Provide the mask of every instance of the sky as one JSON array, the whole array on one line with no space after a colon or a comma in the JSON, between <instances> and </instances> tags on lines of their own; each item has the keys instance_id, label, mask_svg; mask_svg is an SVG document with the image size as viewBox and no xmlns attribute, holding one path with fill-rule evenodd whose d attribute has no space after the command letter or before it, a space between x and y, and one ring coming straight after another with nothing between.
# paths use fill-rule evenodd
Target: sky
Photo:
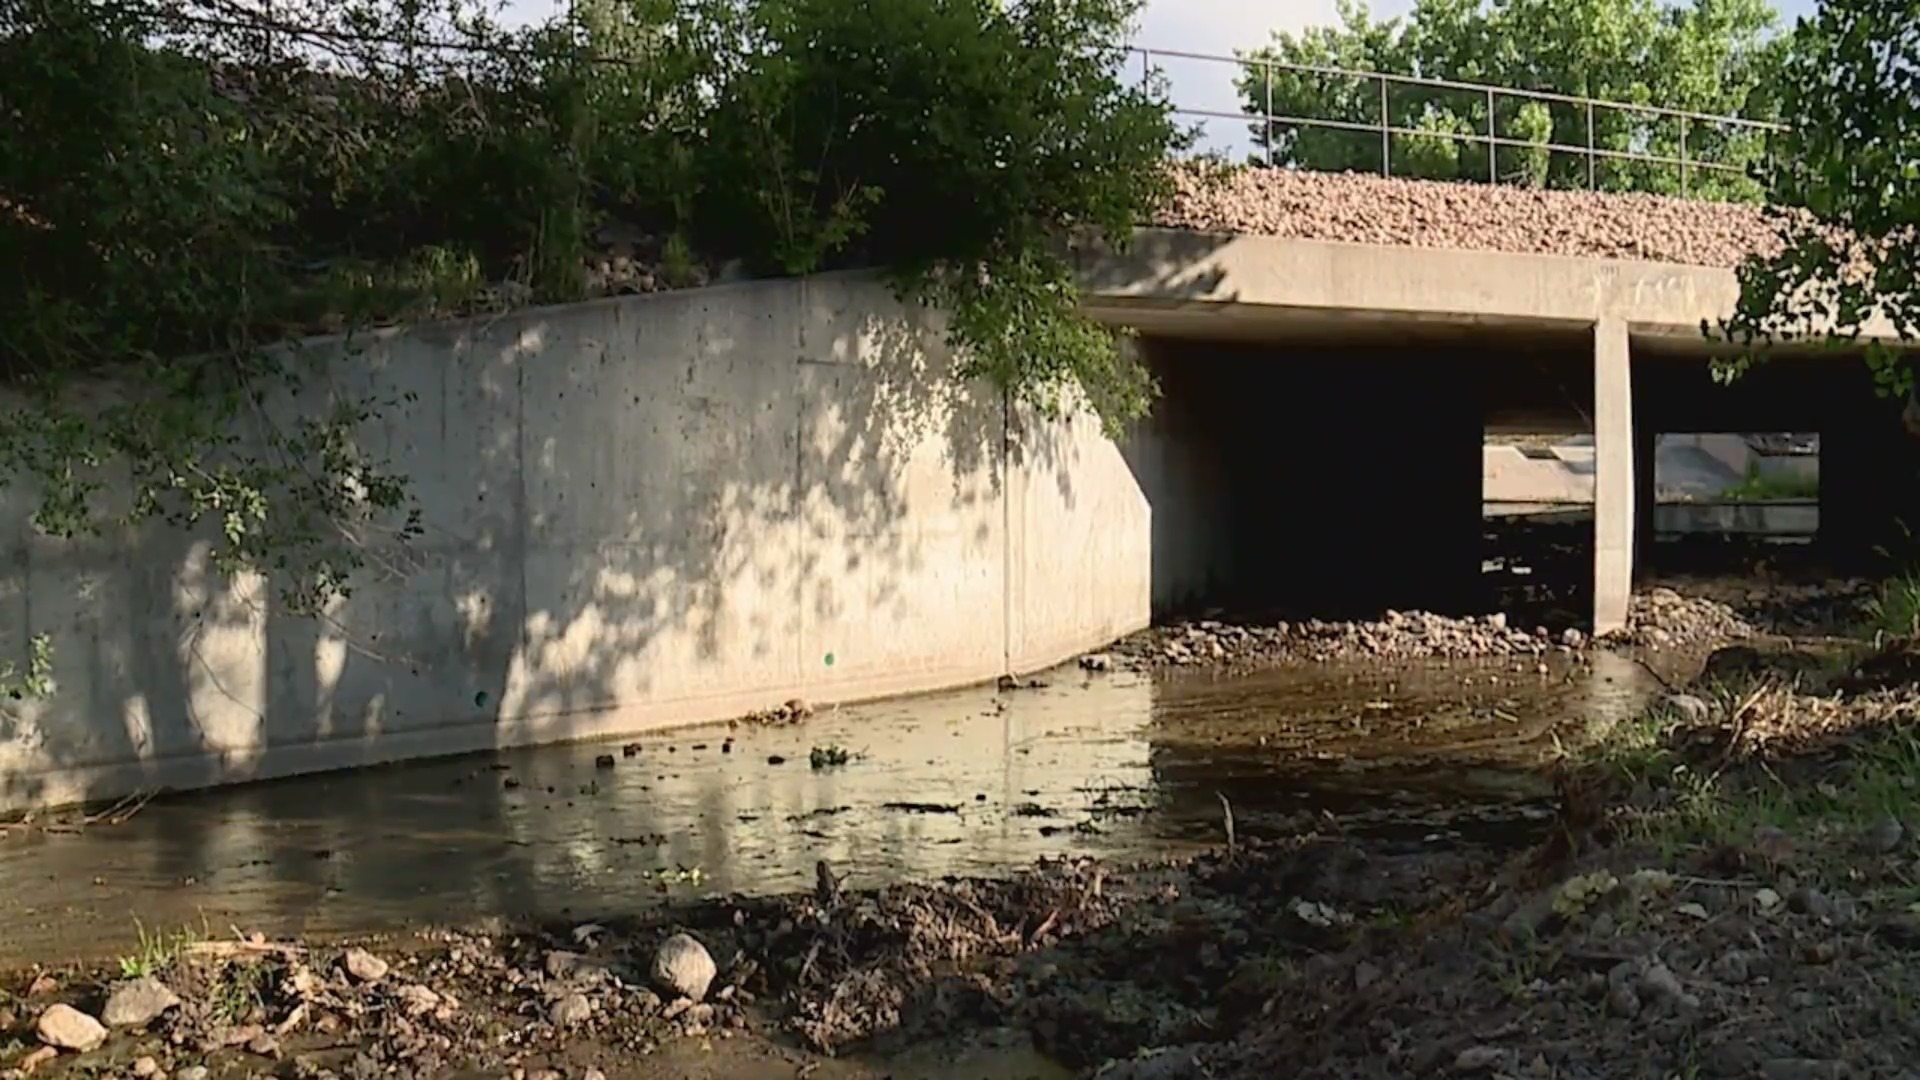
<instances>
[{"instance_id":1,"label":"sky","mask_svg":"<svg viewBox=\"0 0 1920 1080\"><path fill-rule=\"evenodd\" d=\"M1336 22L1335 0L1147 0L1134 44L1150 50L1160 49L1228 57L1236 50L1263 45L1274 30L1295 31L1310 25ZM1235 65L1163 57L1155 61L1168 77L1175 108L1238 113L1240 104L1232 88ZM1203 128L1202 149L1218 150L1237 158L1249 148L1244 121L1199 120ZM509 17L536 17L553 12L565 0L508 0ZM1367 6L1377 19L1405 15L1413 0L1375 0ZM1812 11L1814 0L1775 0L1785 23Z\"/></svg>"}]
</instances>

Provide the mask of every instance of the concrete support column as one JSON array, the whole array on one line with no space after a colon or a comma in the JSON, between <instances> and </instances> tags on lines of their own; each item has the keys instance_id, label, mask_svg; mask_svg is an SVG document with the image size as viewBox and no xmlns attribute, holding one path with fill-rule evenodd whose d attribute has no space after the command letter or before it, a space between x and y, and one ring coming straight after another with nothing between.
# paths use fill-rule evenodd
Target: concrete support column
<instances>
[{"instance_id":1,"label":"concrete support column","mask_svg":"<svg viewBox=\"0 0 1920 1080\"><path fill-rule=\"evenodd\" d=\"M1593 329L1595 482L1594 529L1593 632L1602 634L1625 627L1631 590L1634 558L1637 478L1630 347L1626 324L1618 319L1602 319Z\"/></svg>"}]
</instances>

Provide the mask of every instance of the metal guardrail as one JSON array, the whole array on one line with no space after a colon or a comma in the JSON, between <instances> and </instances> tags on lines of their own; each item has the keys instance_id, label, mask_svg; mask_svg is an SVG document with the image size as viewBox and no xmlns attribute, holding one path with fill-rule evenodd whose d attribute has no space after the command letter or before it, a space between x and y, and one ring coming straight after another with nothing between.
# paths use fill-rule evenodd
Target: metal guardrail
<instances>
[{"instance_id":1,"label":"metal guardrail","mask_svg":"<svg viewBox=\"0 0 1920 1080\"><path fill-rule=\"evenodd\" d=\"M1586 162L1588 187L1596 187L1599 161L1612 160L1678 167L1682 193L1686 193L1692 171L1744 173L1744 166L1701 160L1688 155L1688 129L1698 122L1771 134L1786 131L1786 125L1743 118L1540 91L1523 90L1467 82L1302 64L1252 57L1232 57L1134 46L1131 51L1141 56L1143 77L1150 80L1156 70L1155 57L1231 65L1237 72L1258 67L1265 75L1265 112L1227 112L1172 106L1174 115L1265 124L1269 133L1276 127L1315 128L1379 134L1382 175L1392 175L1392 138L1396 136L1444 139L1487 147L1490 180L1498 177L1498 150L1503 147L1580 155ZM1378 84L1379 120L1371 123L1277 114L1273 110L1274 74L1279 71ZM1403 127L1391 123L1389 89L1396 85L1483 96L1487 107L1486 133L1446 132ZM1496 105L1500 99L1517 99L1569 106L1584 110L1586 135L1585 146L1502 137L1496 127ZM1626 113L1680 121L1679 157L1596 146L1595 113ZM1273 138L1264 139L1268 166L1275 164Z\"/></svg>"}]
</instances>

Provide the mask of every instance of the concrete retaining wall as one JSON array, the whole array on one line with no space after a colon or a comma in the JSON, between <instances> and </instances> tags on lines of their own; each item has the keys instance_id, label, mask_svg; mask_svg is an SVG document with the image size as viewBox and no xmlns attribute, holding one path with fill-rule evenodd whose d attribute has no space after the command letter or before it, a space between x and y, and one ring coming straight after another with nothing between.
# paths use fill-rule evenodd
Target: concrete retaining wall
<instances>
[{"instance_id":1,"label":"concrete retaining wall","mask_svg":"<svg viewBox=\"0 0 1920 1080\"><path fill-rule=\"evenodd\" d=\"M427 537L408 553L395 553L322 622L283 614L266 582L224 580L209 567L207 541L160 529L83 543L54 542L32 531L22 494L0 491L0 657L22 657L29 634L53 635L58 691L48 700L0 709L0 808L107 798L140 788L197 786L409 757L605 735L730 717L796 696L824 702L928 690L1046 666L1146 624L1151 604L1151 512L1128 462L1089 420L1050 424L1008 414L998 394L967 392L952 381L938 329L865 277L746 284L416 328L363 341L353 362L328 364L331 379L416 396L364 435L396 460L424 505Z\"/></svg>"}]
</instances>

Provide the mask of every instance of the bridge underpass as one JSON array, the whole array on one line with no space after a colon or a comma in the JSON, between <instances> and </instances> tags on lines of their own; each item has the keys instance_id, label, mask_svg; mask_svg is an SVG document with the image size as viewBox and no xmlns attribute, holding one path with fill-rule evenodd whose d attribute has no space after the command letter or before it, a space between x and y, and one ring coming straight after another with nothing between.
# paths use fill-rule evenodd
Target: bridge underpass
<instances>
[{"instance_id":1,"label":"bridge underpass","mask_svg":"<svg viewBox=\"0 0 1920 1080\"><path fill-rule=\"evenodd\" d=\"M1594 446L1593 530L1582 588L1590 625L1601 633L1624 625L1636 565L1644 567L1653 511L1652 440L1665 431L1818 431L1822 436L1821 542L1840 563L1863 564L1902 535L1900 521L1918 522L1915 445L1900 426L1898 404L1877 398L1860 358L1835 351L1776 358L1730 387L1715 383L1700 323L1730 310L1737 286L1725 270L1626 261L1373 246L1275 238L1145 232L1127 253L1083 252L1081 272L1096 317L1135 329L1166 396L1128 452L1153 510L1154 605L1163 611L1201 606L1250 607L1347 618L1394 608L1461 612L1493 610L1482 571L1481 448L1488 429L1591 432Z\"/></svg>"}]
</instances>

